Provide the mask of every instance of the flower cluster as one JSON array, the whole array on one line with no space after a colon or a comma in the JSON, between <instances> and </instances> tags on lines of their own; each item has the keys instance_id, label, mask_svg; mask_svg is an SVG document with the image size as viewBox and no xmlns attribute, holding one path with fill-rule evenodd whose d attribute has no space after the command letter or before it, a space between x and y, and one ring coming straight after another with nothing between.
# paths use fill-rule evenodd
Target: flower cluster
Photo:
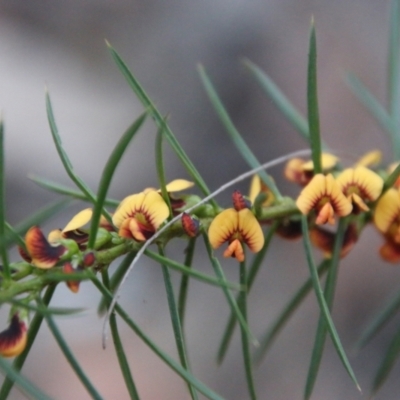
<instances>
[{"instance_id":1,"label":"flower cluster","mask_svg":"<svg viewBox=\"0 0 400 400\"><path fill-rule=\"evenodd\" d=\"M324 225L335 226L337 218L348 217L340 256L344 257L354 246L362 229L368 221L373 221L386 240L379 252L386 261L400 262L400 181L383 193L385 179L371 168L380 160L380 153L371 152L358 161L354 167L344 169L340 166L338 158L330 154L321 154L322 173L314 173L313 161L298 159L289 160L284 171L287 179L300 185L302 189L296 200L286 198L278 199L256 174L253 178L248 199L237 190L232 194L233 207L222 210L184 212L201 200L197 195L173 194L193 187L192 182L180 179L173 181L166 186L167 199L162 197L161 190L150 188L124 198L111 215L106 213L101 216L94 245L89 248L89 231L87 227L92 222L93 212L91 208L84 209L74 216L64 228L51 231L47 239L39 227L33 226L26 233L24 247L19 248L22 258L35 268L46 270L58 267L63 274L75 274L65 282L73 293L78 292L80 280L75 278L77 273L91 267L96 270L108 265L116 257L130 251L136 251L162 227L168 219L181 214L181 225L167 238L184 235L193 238L199 234L200 230L207 231L210 244L214 250L227 243L223 256L233 258L240 262L245 261L245 245L255 254L264 247L263 225L275 221L276 233L284 238L293 239L302 236L300 218L301 214L306 215L309 220L311 242L325 253L326 258L331 256L336 235L334 229L326 229ZM28 320L26 308L12 309L9 328L0 333L0 356L14 356L20 354L26 344ZM100 255L103 250L109 252L121 243L128 245L106 261ZM391 166L389 172L395 168Z\"/></svg>"}]
</instances>

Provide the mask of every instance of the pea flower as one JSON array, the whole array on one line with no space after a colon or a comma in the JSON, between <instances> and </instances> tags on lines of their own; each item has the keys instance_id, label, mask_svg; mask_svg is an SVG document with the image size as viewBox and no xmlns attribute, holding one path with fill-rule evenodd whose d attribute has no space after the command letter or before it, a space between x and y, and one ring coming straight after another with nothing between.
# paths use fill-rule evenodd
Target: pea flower
<instances>
[{"instance_id":1,"label":"pea flower","mask_svg":"<svg viewBox=\"0 0 400 400\"><path fill-rule=\"evenodd\" d=\"M243 262L245 258L243 247L244 242L252 252L256 252L260 251L264 243L264 236L260 225L254 215L249 209L245 208L238 211L232 208L223 211L214 218L209 227L208 234L211 246L215 249L221 246L223 243L228 242L228 247L223 254L226 257L235 257L239 262Z\"/></svg>"},{"instance_id":2,"label":"pea flower","mask_svg":"<svg viewBox=\"0 0 400 400\"><path fill-rule=\"evenodd\" d=\"M382 159L382 155L381 151L377 150L373 150L364 154L356 163L355 165L356 167L360 166L367 167L376 166L380 163Z\"/></svg>"},{"instance_id":3,"label":"pea flower","mask_svg":"<svg viewBox=\"0 0 400 400\"><path fill-rule=\"evenodd\" d=\"M56 245L50 244L38 226L32 226L27 232L25 236L25 241L27 252L20 248L20 254L28 262L41 269L48 269L56 265L60 259L68 250L65 246L60 244Z\"/></svg>"},{"instance_id":4,"label":"pea flower","mask_svg":"<svg viewBox=\"0 0 400 400\"><path fill-rule=\"evenodd\" d=\"M380 249L380 254L386 261L395 263L400 261L400 194L398 190L390 187L382 196L377 203L374 214L374 223L377 228L383 235L385 239L385 242Z\"/></svg>"},{"instance_id":5,"label":"pea flower","mask_svg":"<svg viewBox=\"0 0 400 400\"><path fill-rule=\"evenodd\" d=\"M250 201L254 204L257 197L260 193L265 194L266 198L262 204L262 206L267 207L273 204L275 200L275 198L272 192L268 186L263 182L259 176L260 175L254 175L252 178L250 186L249 197Z\"/></svg>"},{"instance_id":6,"label":"pea flower","mask_svg":"<svg viewBox=\"0 0 400 400\"><path fill-rule=\"evenodd\" d=\"M333 251L334 245L336 238L336 233L329 231L318 226L310 230L310 239L313 245L323 251L326 257L331 257ZM358 234L356 226L354 223L350 223L347 228L344 234L342 246L340 252L340 257L342 258L346 256L352 249L356 243L358 239Z\"/></svg>"},{"instance_id":7,"label":"pea flower","mask_svg":"<svg viewBox=\"0 0 400 400\"><path fill-rule=\"evenodd\" d=\"M361 211L369 211L369 208L366 203L374 201L379 197L382 191L384 182L380 176L371 170L362 166L359 166L355 168L349 168L343 171L336 179L336 181L344 194L353 205L353 213L357 214Z\"/></svg>"},{"instance_id":8,"label":"pea flower","mask_svg":"<svg viewBox=\"0 0 400 400\"><path fill-rule=\"evenodd\" d=\"M57 243L64 239L72 239L78 244L80 249L83 250L86 248L88 240L89 235L86 229L81 229L90 222L92 218L93 212L92 208L86 208L75 215L67 224L62 230L57 229L50 232L48 236L48 241L53 244L53 243ZM114 227L108 222L106 218L102 215L100 219L99 226L109 231L113 231Z\"/></svg>"},{"instance_id":9,"label":"pea flower","mask_svg":"<svg viewBox=\"0 0 400 400\"><path fill-rule=\"evenodd\" d=\"M346 216L352 212L352 205L351 203L342 192L340 187L331 174L325 175L317 173L301 192L296 202L297 207L298 207L303 215L307 215L314 209L316 213L316 225L328 223L333 225L335 222L335 214L341 217Z\"/></svg>"},{"instance_id":10,"label":"pea flower","mask_svg":"<svg viewBox=\"0 0 400 400\"><path fill-rule=\"evenodd\" d=\"M145 241L151 237L160 226L167 218L169 214L169 210L167 205L159 193L153 190L149 190L138 194L131 195L122 200L115 212L112 219L114 224L119 230L119 235L123 237L132 238L140 242Z\"/></svg>"},{"instance_id":11,"label":"pea flower","mask_svg":"<svg viewBox=\"0 0 400 400\"><path fill-rule=\"evenodd\" d=\"M4 330L0 334L0 355L3 357L13 357L17 356L22 353L26 346L27 342L27 318L21 318L19 312L15 312L11 318L9 326Z\"/></svg>"},{"instance_id":12,"label":"pea flower","mask_svg":"<svg viewBox=\"0 0 400 400\"><path fill-rule=\"evenodd\" d=\"M313 161L306 161L300 158L295 158L288 161L285 168L284 173L285 177L290 181L304 186L310 182L314 175L314 166ZM321 153L321 161L322 171L325 173L332 170L336 166L338 162L338 158L332 154L326 153Z\"/></svg>"}]
</instances>

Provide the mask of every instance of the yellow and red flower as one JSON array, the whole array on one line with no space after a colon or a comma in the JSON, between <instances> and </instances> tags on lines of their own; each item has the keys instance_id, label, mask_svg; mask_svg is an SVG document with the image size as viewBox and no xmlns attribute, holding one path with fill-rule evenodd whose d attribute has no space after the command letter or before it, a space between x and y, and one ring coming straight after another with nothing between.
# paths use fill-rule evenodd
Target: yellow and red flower
<instances>
[{"instance_id":1,"label":"yellow and red flower","mask_svg":"<svg viewBox=\"0 0 400 400\"><path fill-rule=\"evenodd\" d=\"M68 250L63 244L54 245L50 244L38 226L32 226L25 235L25 241L27 253L20 248L20 255L27 261L37 267L43 269L48 269L56 265L60 259Z\"/></svg>"},{"instance_id":2,"label":"yellow and red flower","mask_svg":"<svg viewBox=\"0 0 400 400\"><path fill-rule=\"evenodd\" d=\"M164 221L168 218L169 210L167 205L159 193L153 190L148 190L137 194L131 195L122 200L114 214L112 219L114 224L119 230L119 235L123 237L132 238L140 242L145 241L151 237Z\"/></svg>"},{"instance_id":3,"label":"yellow and red flower","mask_svg":"<svg viewBox=\"0 0 400 400\"><path fill-rule=\"evenodd\" d=\"M90 222L92 218L93 212L92 208L88 208L81 211L74 216L73 217L62 230L57 229L50 232L48 236L49 243L58 243L64 239L70 239L75 241L79 246L81 250L85 249L87 244L89 235L86 229L81 229ZM108 222L106 218L102 215L100 219L99 226L109 231L113 231L114 227Z\"/></svg>"},{"instance_id":4,"label":"yellow and red flower","mask_svg":"<svg viewBox=\"0 0 400 400\"><path fill-rule=\"evenodd\" d=\"M400 194L398 189L391 188L386 191L377 203L374 214L374 222L376 227L383 235L385 239L385 242L380 249L381 256L387 261L395 263L400 261Z\"/></svg>"},{"instance_id":5,"label":"yellow and red flower","mask_svg":"<svg viewBox=\"0 0 400 400\"><path fill-rule=\"evenodd\" d=\"M377 150L373 150L366 153L357 161L355 165L356 167L360 166L367 167L374 167L378 165L381 161L382 159L382 155L381 151Z\"/></svg>"},{"instance_id":6,"label":"yellow and red flower","mask_svg":"<svg viewBox=\"0 0 400 400\"><path fill-rule=\"evenodd\" d=\"M323 224L327 223L331 224L335 224L335 214L341 218L350 214L352 210L352 204L343 193L339 185L331 174L325 175L317 173L301 192L296 202L297 207L298 207L303 215L308 215L313 209L316 213L316 224Z\"/></svg>"},{"instance_id":7,"label":"yellow and red flower","mask_svg":"<svg viewBox=\"0 0 400 400\"><path fill-rule=\"evenodd\" d=\"M314 166L313 161L306 161L300 158L296 158L289 160L285 167L284 174L287 179L292 182L299 184L303 186L310 182L314 175ZM338 158L332 154L326 153L321 153L321 160L322 172L326 173L334 169L338 162Z\"/></svg>"},{"instance_id":8,"label":"yellow and red flower","mask_svg":"<svg viewBox=\"0 0 400 400\"><path fill-rule=\"evenodd\" d=\"M238 211L232 208L223 211L214 218L209 227L208 234L211 246L215 249L221 246L223 243L228 242L228 247L223 254L226 257L233 257L241 262L245 259L243 245L245 243L253 253L260 251L264 243L264 236L260 225L254 215L249 209L245 208Z\"/></svg>"},{"instance_id":9,"label":"yellow and red flower","mask_svg":"<svg viewBox=\"0 0 400 400\"><path fill-rule=\"evenodd\" d=\"M267 207L273 204L275 200L275 197L270 189L262 180L259 176L260 175L254 175L252 178L250 186L249 197L250 201L254 204L256 199L259 194L264 194L265 196L265 200L263 201L262 206Z\"/></svg>"},{"instance_id":10,"label":"yellow and red flower","mask_svg":"<svg viewBox=\"0 0 400 400\"><path fill-rule=\"evenodd\" d=\"M4 330L0 334L0 355L3 357L13 357L17 356L22 353L26 346L27 342L27 319L21 317L17 311L11 318L9 326Z\"/></svg>"},{"instance_id":11,"label":"yellow and red flower","mask_svg":"<svg viewBox=\"0 0 400 400\"><path fill-rule=\"evenodd\" d=\"M326 257L331 257L333 250L337 234L333 232L329 231L318 226L317 226L310 230L310 239L313 245L323 251ZM354 223L350 223L347 228L344 235L342 246L340 252L340 257L343 258L351 251L358 239L358 234L357 229Z\"/></svg>"},{"instance_id":12,"label":"yellow and red flower","mask_svg":"<svg viewBox=\"0 0 400 400\"><path fill-rule=\"evenodd\" d=\"M359 166L355 168L349 168L343 171L336 179L336 181L344 194L353 205L353 213L356 214L363 211L369 211L369 208L366 202L373 202L379 197L382 191L384 182L380 176L371 170L362 166Z\"/></svg>"}]
</instances>

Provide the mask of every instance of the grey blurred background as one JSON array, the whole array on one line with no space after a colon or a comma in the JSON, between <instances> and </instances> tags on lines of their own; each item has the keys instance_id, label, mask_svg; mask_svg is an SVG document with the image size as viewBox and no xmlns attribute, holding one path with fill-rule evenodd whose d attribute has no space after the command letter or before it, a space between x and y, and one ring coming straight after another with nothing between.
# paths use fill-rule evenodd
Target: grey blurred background
<instances>
[{"instance_id":1,"label":"grey blurred background","mask_svg":"<svg viewBox=\"0 0 400 400\"><path fill-rule=\"evenodd\" d=\"M381 101L385 102L386 65L389 1L355 0L351 1L239 0L170 1L152 0L21 1L0 2L0 107L6 125L7 211L9 222L16 223L43 205L60 197L37 187L27 179L27 174L35 174L65 184L69 182L54 148L47 123L43 87L49 88L60 136L76 170L95 191L107 156L124 130L143 110L113 63L104 43L106 38L124 58L162 112L169 115L171 128L212 190L247 169L209 105L196 70L198 62L205 66L238 129L261 161L304 147L304 143L264 94L241 64L242 58L249 58L268 73L302 112L306 111L306 69L310 18L314 15L317 31L321 128L324 139L350 163L365 151L378 147L389 157L389 145L379 128L351 94L344 82L346 71L354 71ZM366 230L356 249L343 261L333 316L364 393L359 394L347 376L329 340L327 345L313 399L366 399L372 377L396 327L396 320L361 353L352 353L352 346L373 314L397 288L400 275L398 269L379 260L377 253L381 240L372 228ZM239 400L247 398L238 333L224 363L219 369L214 361L229 310L222 293L217 289L191 281L186 329L193 373L225 398ZM315 298L311 295L286 328L255 373L259 399L277 400L298 399L302 396L318 315ZM86 307L82 316L57 318L58 323L79 360L105 399L127 399L110 339L106 351L101 348L101 319L95 314L99 295L89 284L82 284L79 294L73 295L61 284L53 304ZM261 335L294 291L307 276L301 244L274 239L273 246L249 300L250 323L256 335ZM137 323L166 351L176 357L161 273L157 265L144 261L130 276L121 300ZM56 399L89 399L88 395L69 367L47 329L43 327L24 369L25 375ZM121 323L121 330L138 390L143 399L187 399L188 395L183 382L160 361ZM157 184L153 152L156 127L149 121L126 154L110 191L110 197L119 198ZM377 399L399 399L398 365ZM188 176L166 144L168 179ZM43 227L45 231L63 225L81 206L66 211ZM292 194L297 192L282 181L281 167L271 171L279 185ZM237 265L230 260L223 263L228 277L237 280ZM180 261L185 242L178 240L168 251ZM196 268L212 273L200 250L195 262ZM220 198L221 204L228 205L229 197L228 193ZM11 399L25 398L16 389Z\"/></svg>"}]
</instances>

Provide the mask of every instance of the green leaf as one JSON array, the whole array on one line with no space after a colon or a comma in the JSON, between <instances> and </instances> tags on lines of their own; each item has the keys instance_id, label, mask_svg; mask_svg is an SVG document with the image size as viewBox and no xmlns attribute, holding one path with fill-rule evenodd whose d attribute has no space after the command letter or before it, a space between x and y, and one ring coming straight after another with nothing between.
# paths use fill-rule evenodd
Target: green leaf
<instances>
[{"instance_id":1,"label":"green leaf","mask_svg":"<svg viewBox=\"0 0 400 400\"><path fill-rule=\"evenodd\" d=\"M66 359L77 376L92 398L98 400L102 400L102 396L98 393L96 389L92 384L82 368L78 363L75 357L72 352L55 323L50 315L46 314L45 317L48 326L55 339Z\"/></svg>"},{"instance_id":2,"label":"green leaf","mask_svg":"<svg viewBox=\"0 0 400 400\"><path fill-rule=\"evenodd\" d=\"M222 289L227 299L228 303L231 308L231 311L235 316L239 323L241 327L246 333L250 340L254 345L258 345L258 341L251 332L245 319L242 313L239 308L237 303L231 292L230 292L226 286L222 286ZM213 251L207 235L206 233L203 233L203 236L208 256L214 269L215 273L220 281L227 282L221 266L217 258L213 255Z\"/></svg>"},{"instance_id":3,"label":"green leaf","mask_svg":"<svg viewBox=\"0 0 400 400\"><path fill-rule=\"evenodd\" d=\"M177 307L171 279L168 268L164 265L161 265L164 279L164 283L166 291L171 321L173 329L175 341L181 365L186 370L190 372L189 364L184 337ZM195 400L199 398L196 391L192 384L188 383L188 388L192 399ZM165 255L163 250L161 246L158 246L160 255L164 257Z\"/></svg>"},{"instance_id":4,"label":"green leaf","mask_svg":"<svg viewBox=\"0 0 400 400\"><path fill-rule=\"evenodd\" d=\"M189 282L189 275L182 274L181 279L179 290L178 299L178 311L181 322L182 327L184 327L185 310L186 310L187 297ZM186 256L185 257L184 264L187 268L191 269L195 248L197 238L189 238L188 245L185 251Z\"/></svg>"},{"instance_id":5,"label":"green leaf","mask_svg":"<svg viewBox=\"0 0 400 400\"><path fill-rule=\"evenodd\" d=\"M256 168L261 165L240 134L234 125L225 108L205 71L204 67L200 66L198 68L201 79L207 94L216 112L225 128L231 139L242 156L251 168ZM260 171L258 174L260 177L272 192L277 200L281 200L282 197L272 178L264 171Z\"/></svg>"},{"instance_id":6,"label":"green leaf","mask_svg":"<svg viewBox=\"0 0 400 400\"><path fill-rule=\"evenodd\" d=\"M24 235L28 230L30 228L35 225L39 225L56 214L60 211L65 209L66 206L70 204L71 201L67 199L67 200L63 199L50 204L45 206L27 218L20 222L13 228L15 233L19 235ZM6 238L6 244L10 243L10 239Z\"/></svg>"},{"instance_id":7,"label":"green leaf","mask_svg":"<svg viewBox=\"0 0 400 400\"><path fill-rule=\"evenodd\" d=\"M204 274L194 269L189 268L184 265L162 256L149 250L147 250L143 253L150 258L158 262L189 276L209 284L227 289L240 290L241 288L238 284L232 283L225 280L220 277L217 279L206 274Z\"/></svg>"},{"instance_id":8,"label":"green leaf","mask_svg":"<svg viewBox=\"0 0 400 400\"><path fill-rule=\"evenodd\" d=\"M309 135L308 122L287 98L284 94L268 75L257 66L249 60L245 60L244 64L249 70L255 79L257 80L261 87L266 93L285 117L307 142L309 142Z\"/></svg>"},{"instance_id":9,"label":"green leaf","mask_svg":"<svg viewBox=\"0 0 400 400\"><path fill-rule=\"evenodd\" d=\"M30 323L28 331L28 337L26 346L23 352L18 356L14 359L13 366L13 371L16 371L17 376L13 373L8 374L3 383L0 392L0 399L6 399L8 396L18 376L18 373L22 368L28 356L42 323L44 316L42 313L36 312ZM47 288L41 302L43 306L48 306L55 291L57 285L51 285L47 287Z\"/></svg>"},{"instance_id":10,"label":"green leaf","mask_svg":"<svg viewBox=\"0 0 400 400\"><path fill-rule=\"evenodd\" d=\"M61 194L66 195L72 198L81 200L86 201L90 201L86 196L79 191L75 190L63 185L54 182L41 177L38 177L32 174L27 177L40 186L50 191ZM108 206L117 207L120 202L119 200L109 199L105 199L104 204Z\"/></svg>"},{"instance_id":11,"label":"green leaf","mask_svg":"<svg viewBox=\"0 0 400 400\"><path fill-rule=\"evenodd\" d=\"M55 121L53 111L49 94L46 89L46 101L47 115L50 128L52 135L58 154L67 173L71 180L73 181L86 197L87 199L95 205L96 203L96 198L94 194L89 187L85 184L81 178L76 175L74 171L71 163L67 155L62 146L62 144ZM107 211L103 209L102 212L105 216L107 220L111 222L111 217Z\"/></svg>"},{"instance_id":12,"label":"green leaf","mask_svg":"<svg viewBox=\"0 0 400 400\"><path fill-rule=\"evenodd\" d=\"M173 370L187 382L192 384L197 389L207 397L212 400L223 400L223 398L209 388L181 366L181 365L168 355L161 350L134 322L118 304L115 305L115 310L127 324L148 347ZM99 281L93 273L92 281L101 293L106 297L109 302L113 301L113 296Z\"/></svg>"},{"instance_id":13,"label":"green leaf","mask_svg":"<svg viewBox=\"0 0 400 400\"><path fill-rule=\"evenodd\" d=\"M106 40L106 43L113 59L130 86L140 101L147 110L154 120L158 127L165 135L169 143L188 172L199 188L205 196L209 195L210 191L199 173L182 148L162 116L140 84L133 75L123 60L110 44ZM211 198L210 203L216 208L218 207L215 201Z\"/></svg>"},{"instance_id":14,"label":"green leaf","mask_svg":"<svg viewBox=\"0 0 400 400\"><path fill-rule=\"evenodd\" d=\"M375 376L372 388L372 395L376 394L385 382L400 355L400 328L396 333L391 341L383 359L379 366L376 376Z\"/></svg>"},{"instance_id":15,"label":"green leaf","mask_svg":"<svg viewBox=\"0 0 400 400\"><path fill-rule=\"evenodd\" d=\"M11 299L7 302L20 308L24 308L30 311L36 312L42 315L56 315L67 316L79 313L87 310L84 308L69 308L57 307L35 306L30 303L28 304L22 301L15 299Z\"/></svg>"},{"instance_id":16,"label":"green leaf","mask_svg":"<svg viewBox=\"0 0 400 400\"><path fill-rule=\"evenodd\" d=\"M162 143L163 135L162 128L160 128L157 133L156 139L155 150L155 160L157 173L162 196L168 207L169 211L169 219L171 219L173 215L173 212L169 195L166 189L166 182L164 166L163 157Z\"/></svg>"},{"instance_id":17,"label":"green leaf","mask_svg":"<svg viewBox=\"0 0 400 400\"><path fill-rule=\"evenodd\" d=\"M110 156L104 168L99 185L97 196L97 200L94 207L93 212L90 229L89 236L88 248L92 249L95 243L95 242L103 207L105 203L107 192L112 180L116 169L124 153L134 136L138 132L146 118L147 113L143 113L125 132L117 144Z\"/></svg>"},{"instance_id":18,"label":"green leaf","mask_svg":"<svg viewBox=\"0 0 400 400\"><path fill-rule=\"evenodd\" d=\"M293 314L309 293L313 287L313 283L311 278L308 278L289 301L282 311L274 321L260 340L260 346L257 350L254 357L254 361L257 365L260 363L275 339ZM321 277L326 271L330 263L326 258L320 265L317 270L319 277Z\"/></svg>"},{"instance_id":19,"label":"green leaf","mask_svg":"<svg viewBox=\"0 0 400 400\"><path fill-rule=\"evenodd\" d=\"M308 117L308 121L310 137L310 143L314 168L314 173L317 174L322 172L321 157L321 145L319 119L318 101L317 84L317 58L316 39L314 21L312 19L311 26L309 45L308 71L307 90Z\"/></svg>"},{"instance_id":20,"label":"green leaf","mask_svg":"<svg viewBox=\"0 0 400 400\"><path fill-rule=\"evenodd\" d=\"M314 289L321 312L325 319L332 341L340 359L347 372L355 384L358 390L362 391L358 383L352 368L345 353L336 329L330 315L329 308L325 300L323 291L320 285L318 273L312 255L312 249L309 234L308 224L306 216L302 216L302 222L303 240L307 262L312 280Z\"/></svg>"},{"instance_id":21,"label":"green leaf","mask_svg":"<svg viewBox=\"0 0 400 400\"><path fill-rule=\"evenodd\" d=\"M3 267L3 275L5 280L10 280L11 275L8 256L7 247L5 243L5 237L6 231L5 223L6 225L5 218L5 171L4 148L4 128L2 116L0 114L0 251Z\"/></svg>"},{"instance_id":22,"label":"green leaf","mask_svg":"<svg viewBox=\"0 0 400 400\"><path fill-rule=\"evenodd\" d=\"M110 315L110 324L111 332L116 353L119 363L120 367L125 383L127 389L130 396L131 400L139 400L140 398L135 384L133 378L122 342L119 334L115 312ZM103 283L107 290L110 290L110 283L107 269L102 269L102 275ZM109 304L109 301L105 301Z\"/></svg>"},{"instance_id":23,"label":"green leaf","mask_svg":"<svg viewBox=\"0 0 400 400\"><path fill-rule=\"evenodd\" d=\"M400 309L400 290L380 311L377 316L375 316L373 320L364 331L359 339L356 344L356 348L360 349L370 342L371 339L396 315Z\"/></svg>"},{"instance_id":24,"label":"green leaf","mask_svg":"<svg viewBox=\"0 0 400 400\"><path fill-rule=\"evenodd\" d=\"M241 334L242 348L244 363L246 379L249 393L251 399L256 400L257 398L254 382L251 355L249 344L249 337L245 329L241 325ZM248 322L247 315L247 291L243 290L239 295L238 302L237 302L239 309L242 314L245 321ZM247 286L247 280L246 267L245 262L240 262L240 284L245 287Z\"/></svg>"},{"instance_id":25,"label":"green leaf","mask_svg":"<svg viewBox=\"0 0 400 400\"><path fill-rule=\"evenodd\" d=\"M127 269L128 269L136 254L135 252L129 252L117 268L115 272L112 276L110 280L110 284L108 290L113 293L115 289L121 281ZM106 311L107 306L105 297L102 297L99 303L97 311L101 317Z\"/></svg>"},{"instance_id":26,"label":"green leaf","mask_svg":"<svg viewBox=\"0 0 400 400\"><path fill-rule=\"evenodd\" d=\"M39 400L51 400L51 398L45 394L38 388L22 375L21 376L20 372L10 365L4 358L0 357L0 368L4 375L6 375L15 382L20 389L29 397ZM4 399L7 397L2 397L0 398Z\"/></svg>"},{"instance_id":27,"label":"green leaf","mask_svg":"<svg viewBox=\"0 0 400 400\"><path fill-rule=\"evenodd\" d=\"M400 70L399 61L399 46L400 32L399 28L400 24L400 4L399 0L392 0L390 14L390 30L389 41L388 64L388 84L389 106L390 112L397 135L400 135L400 88L399 84L400 82L399 77Z\"/></svg>"},{"instance_id":28,"label":"green leaf","mask_svg":"<svg viewBox=\"0 0 400 400\"><path fill-rule=\"evenodd\" d=\"M329 311L331 311L333 304L338 272L341 251L347 224L347 219L340 219L336 234L333 252L332 255L325 285L324 295ZM309 367L306 384L304 395L304 398L308 400L311 397L318 373L323 353L327 331L327 325L325 321L325 317L321 311L319 320Z\"/></svg>"},{"instance_id":29,"label":"green leaf","mask_svg":"<svg viewBox=\"0 0 400 400\"><path fill-rule=\"evenodd\" d=\"M256 254L250 267L247 279L247 289L248 293L250 292L252 285L263 262L272 239L277 228L280 222L274 221L267 234L265 237L263 248ZM236 319L235 315L232 311L226 325L221 341L217 355L217 360L218 364L221 364L227 352L229 344L232 338L236 324Z\"/></svg>"},{"instance_id":30,"label":"green leaf","mask_svg":"<svg viewBox=\"0 0 400 400\"><path fill-rule=\"evenodd\" d=\"M385 181L384 183L384 187L381 195L394 185L396 181L400 175L400 164L399 164L388 177Z\"/></svg>"},{"instance_id":31,"label":"green leaf","mask_svg":"<svg viewBox=\"0 0 400 400\"><path fill-rule=\"evenodd\" d=\"M385 109L374 96L354 74L348 74L346 81L353 93L357 98L367 109L381 127L389 136L392 142L394 160L400 160L400 142L398 133L394 121Z\"/></svg>"}]
</instances>

